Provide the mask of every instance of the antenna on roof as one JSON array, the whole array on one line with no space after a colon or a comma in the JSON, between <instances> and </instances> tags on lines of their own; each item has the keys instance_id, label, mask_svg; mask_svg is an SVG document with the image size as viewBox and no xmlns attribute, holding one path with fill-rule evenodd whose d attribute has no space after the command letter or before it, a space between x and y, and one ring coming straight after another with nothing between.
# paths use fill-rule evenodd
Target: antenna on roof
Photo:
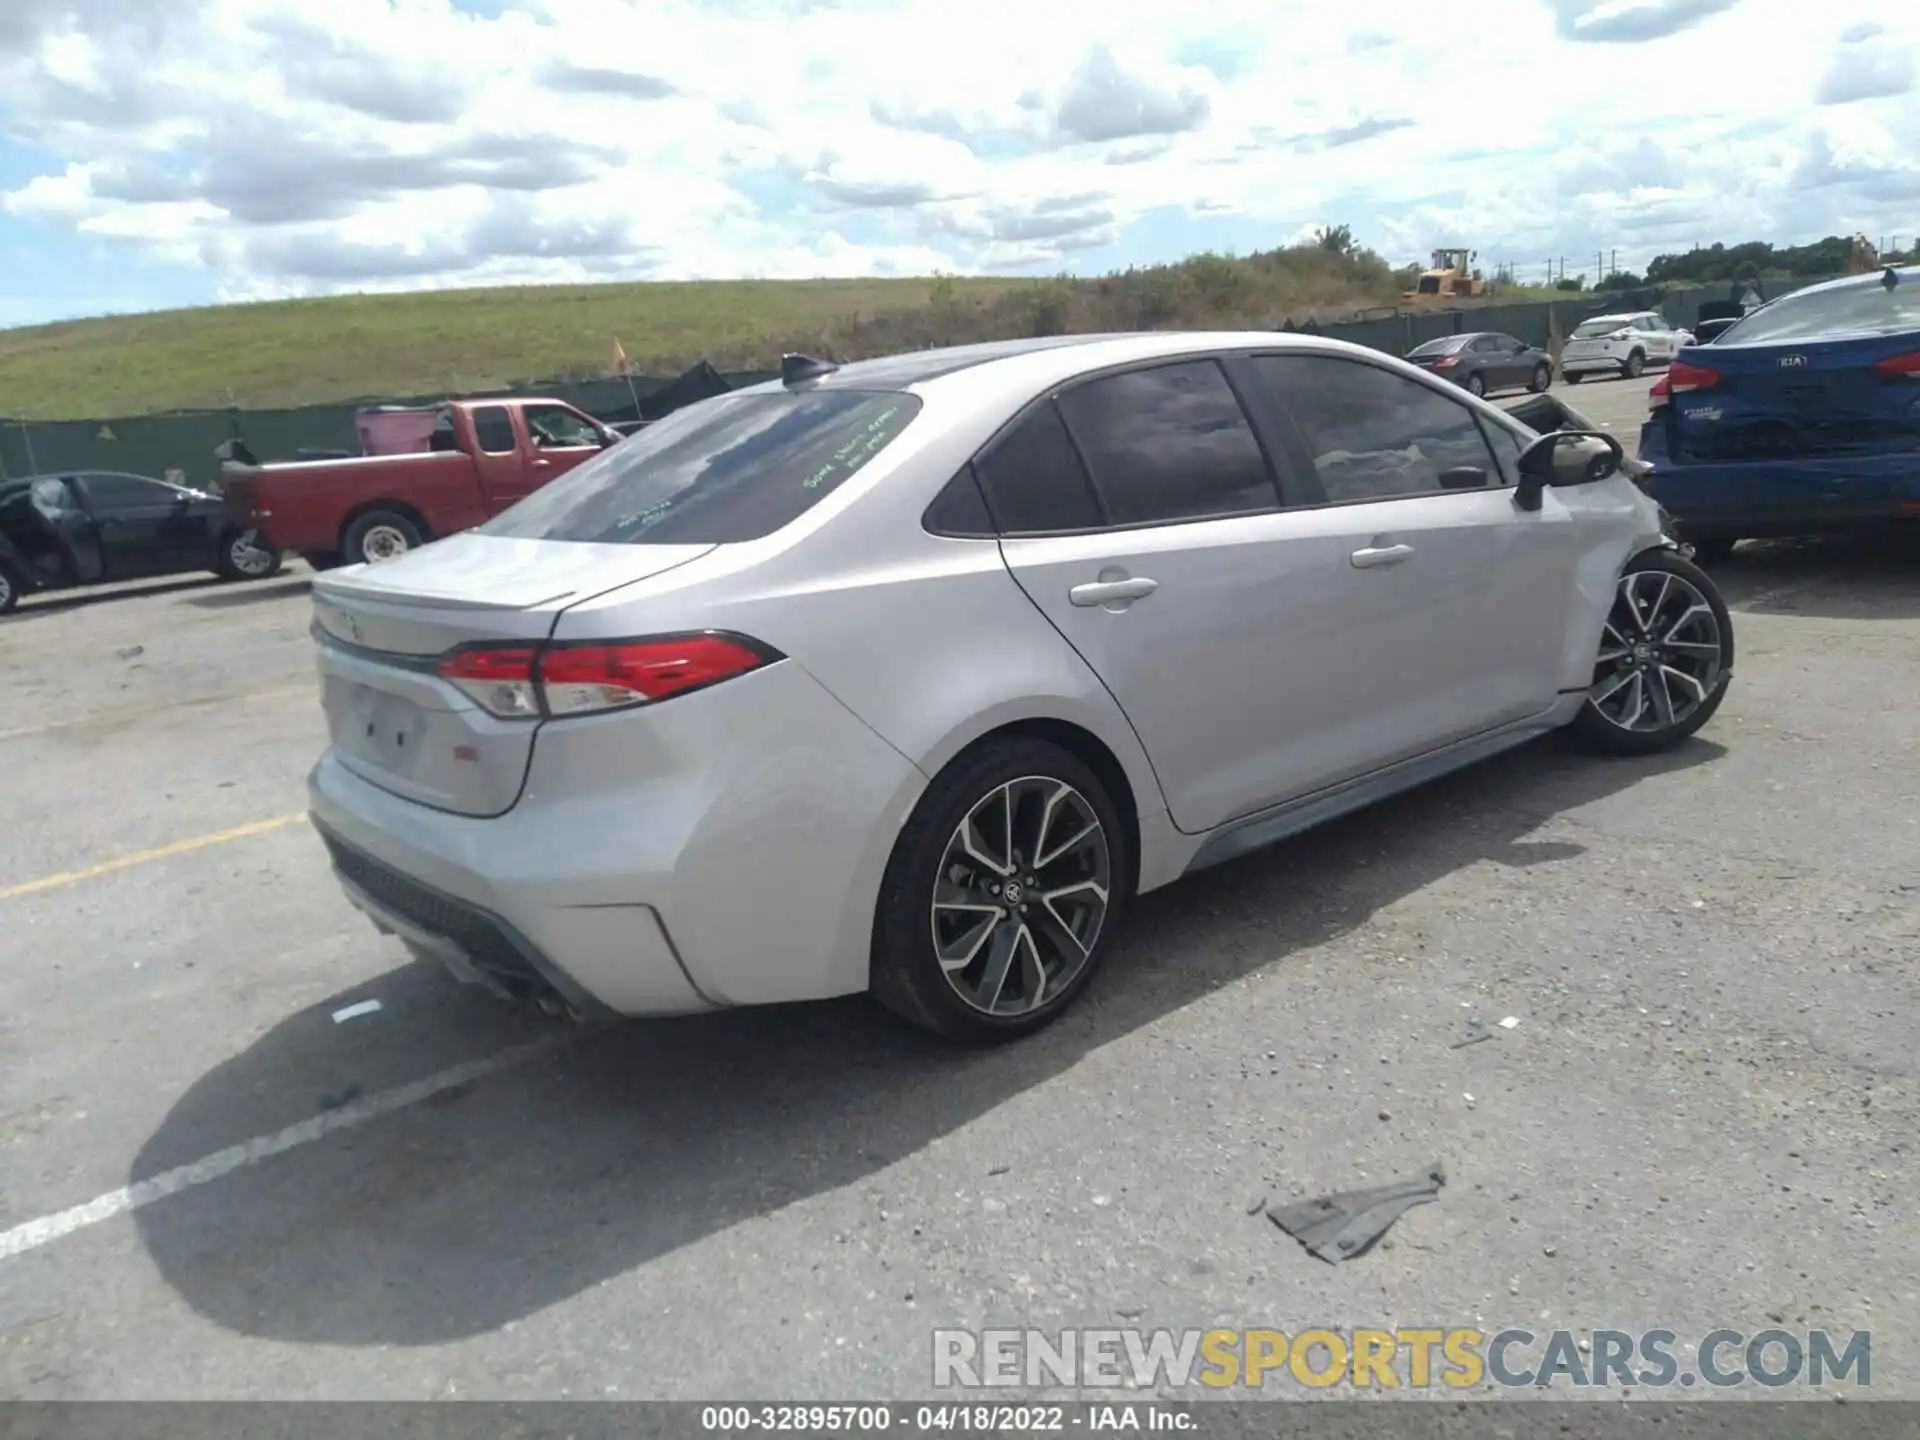
<instances>
[{"instance_id":1,"label":"antenna on roof","mask_svg":"<svg viewBox=\"0 0 1920 1440\"><path fill-rule=\"evenodd\" d=\"M831 362L801 354L789 353L781 357L781 383L789 388L807 381L818 379L837 370L838 366Z\"/></svg>"},{"instance_id":2,"label":"antenna on roof","mask_svg":"<svg viewBox=\"0 0 1920 1440\"><path fill-rule=\"evenodd\" d=\"M1894 290L1901 282L1895 266L1889 264L1885 269L1881 282L1883 288L1890 292Z\"/></svg>"}]
</instances>

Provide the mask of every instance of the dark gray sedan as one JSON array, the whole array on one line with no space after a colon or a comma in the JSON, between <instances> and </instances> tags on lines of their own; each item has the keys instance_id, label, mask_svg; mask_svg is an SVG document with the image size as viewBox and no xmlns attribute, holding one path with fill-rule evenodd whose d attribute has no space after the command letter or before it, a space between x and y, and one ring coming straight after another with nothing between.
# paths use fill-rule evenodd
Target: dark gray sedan
<instances>
[{"instance_id":1,"label":"dark gray sedan","mask_svg":"<svg viewBox=\"0 0 1920 1440\"><path fill-rule=\"evenodd\" d=\"M1453 381L1477 396L1501 389L1525 389L1536 393L1546 390L1551 383L1553 371L1548 353L1506 334L1494 332L1475 332L1451 335L1422 344L1408 353L1407 361Z\"/></svg>"}]
</instances>

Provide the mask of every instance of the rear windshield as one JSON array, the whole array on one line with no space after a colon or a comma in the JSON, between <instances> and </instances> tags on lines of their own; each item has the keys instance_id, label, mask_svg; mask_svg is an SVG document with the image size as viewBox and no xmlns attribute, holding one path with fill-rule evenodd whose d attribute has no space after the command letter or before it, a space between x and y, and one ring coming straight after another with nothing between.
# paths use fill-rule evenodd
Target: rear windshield
<instances>
[{"instance_id":1,"label":"rear windshield","mask_svg":"<svg viewBox=\"0 0 1920 1440\"><path fill-rule=\"evenodd\" d=\"M1409 358L1413 358L1451 353L1461 348L1475 337L1467 335L1445 337L1419 345L1409 352Z\"/></svg>"},{"instance_id":2,"label":"rear windshield","mask_svg":"<svg viewBox=\"0 0 1920 1440\"><path fill-rule=\"evenodd\" d=\"M1586 321L1577 327L1571 338L1599 338L1629 328L1632 320L1627 317L1604 317Z\"/></svg>"},{"instance_id":3,"label":"rear windshield","mask_svg":"<svg viewBox=\"0 0 1920 1440\"><path fill-rule=\"evenodd\" d=\"M1823 293L1790 294L1750 314L1720 335L1715 343L1723 345L1806 340L1828 335L1882 335L1920 327L1920 274L1909 274L1890 292L1879 282Z\"/></svg>"},{"instance_id":4,"label":"rear windshield","mask_svg":"<svg viewBox=\"0 0 1920 1440\"><path fill-rule=\"evenodd\" d=\"M862 467L899 435L921 408L921 400L907 393L828 390L801 394L745 394L715 398L675 412L603 452L480 527L481 533L507 537L605 543L734 543L762 538L789 524Z\"/></svg>"}]
</instances>

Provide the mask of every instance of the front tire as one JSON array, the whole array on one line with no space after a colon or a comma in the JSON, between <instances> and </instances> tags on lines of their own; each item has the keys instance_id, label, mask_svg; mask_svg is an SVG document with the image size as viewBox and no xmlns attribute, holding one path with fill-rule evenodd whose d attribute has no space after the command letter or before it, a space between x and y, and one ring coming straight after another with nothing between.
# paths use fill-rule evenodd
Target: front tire
<instances>
[{"instance_id":1,"label":"front tire","mask_svg":"<svg viewBox=\"0 0 1920 1440\"><path fill-rule=\"evenodd\" d=\"M1133 882L1130 843L1114 800L1098 776L1070 752L1040 739L1008 738L986 742L961 755L934 780L896 841L882 885L873 935L870 987L875 998L907 1022L961 1044L997 1044L1035 1032L1059 1017L1091 981L1119 925Z\"/></svg>"},{"instance_id":2,"label":"front tire","mask_svg":"<svg viewBox=\"0 0 1920 1440\"><path fill-rule=\"evenodd\" d=\"M377 509L362 513L347 526L342 543L343 556L347 564L378 563L398 558L422 545L423 538L417 525L405 515L393 510Z\"/></svg>"},{"instance_id":3,"label":"front tire","mask_svg":"<svg viewBox=\"0 0 1920 1440\"><path fill-rule=\"evenodd\" d=\"M1584 378L1584 374L1580 372L1563 372L1562 377L1565 382L1570 385L1578 385Z\"/></svg>"},{"instance_id":4,"label":"front tire","mask_svg":"<svg viewBox=\"0 0 1920 1440\"><path fill-rule=\"evenodd\" d=\"M1732 676L1735 642L1730 615L1712 580L1698 567L1669 549L1655 549L1634 557L1622 571L1604 629L1587 700L1570 726L1575 738L1590 749L1613 755L1647 755L1670 749L1698 731L1720 707Z\"/></svg>"}]
</instances>

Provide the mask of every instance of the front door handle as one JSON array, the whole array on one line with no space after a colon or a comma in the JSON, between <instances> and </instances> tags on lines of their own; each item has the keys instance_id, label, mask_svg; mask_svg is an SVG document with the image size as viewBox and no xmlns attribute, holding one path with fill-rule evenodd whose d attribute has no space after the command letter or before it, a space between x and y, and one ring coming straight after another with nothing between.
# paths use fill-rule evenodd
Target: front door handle
<instances>
[{"instance_id":1,"label":"front door handle","mask_svg":"<svg viewBox=\"0 0 1920 1440\"><path fill-rule=\"evenodd\" d=\"M1413 548L1405 543L1382 546L1372 546L1360 549L1351 554L1351 563L1354 568L1378 568L1398 564L1413 555Z\"/></svg>"},{"instance_id":2,"label":"front door handle","mask_svg":"<svg viewBox=\"0 0 1920 1440\"><path fill-rule=\"evenodd\" d=\"M542 470L551 468L552 462L544 458L536 458L531 461L531 466L533 469Z\"/></svg>"},{"instance_id":3,"label":"front door handle","mask_svg":"<svg viewBox=\"0 0 1920 1440\"><path fill-rule=\"evenodd\" d=\"M1072 587L1069 592L1070 601L1074 606L1086 608L1130 602L1147 597L1157 590L1157 582L1150 577L1129 578L1085 583Z\"/></svg>"}]
</instances>

